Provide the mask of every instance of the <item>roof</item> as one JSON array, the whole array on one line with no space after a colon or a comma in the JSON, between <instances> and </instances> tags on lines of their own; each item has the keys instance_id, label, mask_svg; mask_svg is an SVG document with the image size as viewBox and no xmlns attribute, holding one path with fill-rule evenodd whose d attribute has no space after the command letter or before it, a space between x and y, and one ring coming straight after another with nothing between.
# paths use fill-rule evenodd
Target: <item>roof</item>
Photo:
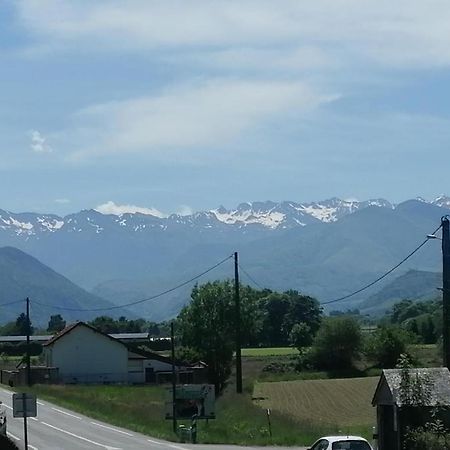
<instances>
[{"instance_id":1,"label":"roof","mask_svg":"<svg viewBox=\"0 0 450 450\"><path fill-rule=\"evenodd\" d=\"M24 342L27 340L27 336L21 335L17 335L19 336L0 336L0 342L4 343L13 342ZM30 337L30 341L33 342L45 342L52 338L54 336L52 335L31 335Z\"/></svg>"},{"instance_id":2,"label":"roof","mask_svg":"<svg viewBox=\"0 0 450 450\"><path fill-rule=\"evenodd\" d=\"M117 343L124 346L128 349L128 347L121 341L107 334L102 332L94 327L82 321L78 321L68 326L58 333L53 336L50 340L43 344L44 348L45 347L55 344L54 343L77 327L83 326Z\"/></svg>"},{"instance_id":3,"label":"roof","mask_svg":"<svg viewBox=\"0 0 450 450\"><path fill-rule=\"evenodd\" d=\"M110 333L109 335L112 337L116 339L123 340L142 340L146 341L149 340L149 333Z\"/></svg>"},{"instance_id":4,"label":"roof","mask_svg":"<svg viewBox=\"0 0 450 450\"><path fill-rule=\"evenodd\" d=\"M423 406L450 406L450 371L446 368L417 368L413 369L408 369L411 378L416 377L425 381L428 386L428 391L429 397ZM372 402L373 406L383 403L380 400L384 394L390 396L388 404L395 404L401 408L402 402L400 395L401 374L403 369L384 369L377 385Z\"/></svg>"}]
</instances>

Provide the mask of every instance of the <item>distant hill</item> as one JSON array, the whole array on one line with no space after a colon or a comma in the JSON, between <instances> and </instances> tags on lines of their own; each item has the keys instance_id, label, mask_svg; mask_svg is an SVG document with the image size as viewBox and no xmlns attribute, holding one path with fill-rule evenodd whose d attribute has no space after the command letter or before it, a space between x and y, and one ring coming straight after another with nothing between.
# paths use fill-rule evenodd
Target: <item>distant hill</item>
<instances>
[{"instance_id":1,"label":"distant hill","mask_svg":"<svg viewBox=\"0 0 450 450\"><path fill-rule=\"evenodd\" d=\"M404 299L418 300L430 300L441 296L437 288L442 286L442 273L421 271L411 270L399 277L398 277L375 294L371 296L359 306L361 313L375 315L381 314L388 310L396 303Z\"/></svg>"},{"instance_id":2,"label":"distant hill","mask_svg":"<svg viewBox=\"0 0 450 450\"><path fill-rule=\"evenodd\" d=\"M30 314L33 325L47 325L50 315L61 314L66 321L87 320L102 314L104 311L94 312L81 312L56 309L52 306L76 309L85 309L109 307L114 305L99 297L89 293L43 264L33 257L13 247L1 247L0 255L0 323L4 323L15 319L20 313L25 312L25 301L19 303L1 307L1 304L9 303L29 297L31 302ZM107 313L115 317L122 315L132 317L131 313L123 309L118 309ZM44 307L40 304L50 305Z\"/></svg>"}]
</instances>

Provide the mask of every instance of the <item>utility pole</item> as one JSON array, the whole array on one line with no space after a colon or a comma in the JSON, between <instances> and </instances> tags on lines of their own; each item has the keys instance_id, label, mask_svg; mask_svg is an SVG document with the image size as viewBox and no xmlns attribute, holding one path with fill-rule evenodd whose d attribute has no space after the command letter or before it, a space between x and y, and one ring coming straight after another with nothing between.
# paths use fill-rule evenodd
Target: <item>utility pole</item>
<instances>
[{"instance_id":1,"label":"utility pole","mask_svg":"<svg viewBox=\"0 0 450 450\"><path fill-rule=\"evenodd\" d=\"M441 219L442 233L442 246L443 268L443 288L442 292L443 302L443 363L444 367L450 368L450 243L449 220L449 216L443 216Z\"/></svg>"},{"instance_id":2,"label":"utility pole","mask_svg":"<svg viewBox=\"0 0 450 450\"><path fill-rule=\"evenodd\" d=\"M240 303L239 276L238 263L238 252L234 252L235 278L235 305L236 335L236 351L235 349L236 357L236 393L242 393L242 371L241 348L241 326Z\"/></svg>"},{"instance_id":3,"label":"utility pole","mask_svg":"<svg viewBox=\"0 0 450 450\"><path fill-rule=\"evenodd\" d=\"M172 417L173 430L175 434L177 431L176 407L176 380L175 358L175 354L174 331L174 324L172 320L171 325L171 347L172 369L172 413L173 419Z\"/></svg>"},{"instance_id":4,"label":"utility pole","mask_svg":"<svg viewBox=\"0 0 450 450\"><path fill-rule=\"evenodd\" d=\"M26 330L27 334L26 337L26 370L27 386L31 386L31 373L30 352L30 336L31 332L30 317L30 310L29 305L30 301L28 297L26 299Z\"/></svg>"}]
</instances>

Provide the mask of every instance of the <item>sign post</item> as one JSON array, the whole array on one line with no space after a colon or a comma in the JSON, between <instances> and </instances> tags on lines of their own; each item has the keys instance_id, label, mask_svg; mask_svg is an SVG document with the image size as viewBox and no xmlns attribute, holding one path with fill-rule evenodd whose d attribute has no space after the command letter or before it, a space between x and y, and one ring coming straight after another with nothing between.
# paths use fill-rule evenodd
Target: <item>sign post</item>
<instances>
[{"instance_id":1,"label":"sign post","mask_svg":"<svg viewBox=\"0 0 450 450\"><path fill-rule=\"evenodd\" d=\"M37 417L37 405L36 396L32 394L26 393L18 393L12 395L13 405L13 418L24 418L24 439L25 449L29 448L28 447L27 419L27 417Z\"/></svg>"}]
</instances>

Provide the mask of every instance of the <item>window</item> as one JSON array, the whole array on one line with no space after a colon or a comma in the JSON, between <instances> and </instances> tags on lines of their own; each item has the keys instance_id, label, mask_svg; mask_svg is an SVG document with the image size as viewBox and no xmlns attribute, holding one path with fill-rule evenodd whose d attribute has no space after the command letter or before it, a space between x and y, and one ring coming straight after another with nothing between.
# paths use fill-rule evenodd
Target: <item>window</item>
<instances>
[{"instance_id":1,"label":"window","mask_svg":"<svg viewBox=\"0 0 450 450\"><path fill-rule=\"evenodd\" d=\"M310 450L327 450L328 448L328 444L329 444L328 440L324 439L320 439L313 447L312 446Z\"/></svg>"},{"instance_id":2,"label":"window","mask_svg":"<svg viewBox=\"0 0 450 450\"><path fill-rule=\"evenodd\" d=\"M347 441L342 441L334 442L332 445L332 450L371 450L369 445L365 442L360 440L345 440Z\"/></svg>"}]
</instances>

